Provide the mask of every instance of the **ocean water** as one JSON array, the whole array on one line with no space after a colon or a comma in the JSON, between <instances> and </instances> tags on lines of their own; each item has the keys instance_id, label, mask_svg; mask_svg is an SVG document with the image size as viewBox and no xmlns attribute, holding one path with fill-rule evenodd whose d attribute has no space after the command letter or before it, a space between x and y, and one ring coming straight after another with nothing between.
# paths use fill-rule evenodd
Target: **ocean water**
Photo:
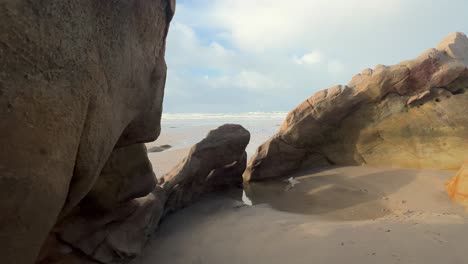
<instances>
[{"instance_id":1,"label":"ocean water","mask_svg":"<svg viewBox=\"0 0 468 264\"><path fill-rule=\"evenodd\" d=\"M168 122L178 120L203 120L207 121L224 120L283 120L286 116L288 112L247 112L243 113L162 113L162 119Z\"/></svg>"},{"instance_id":2,"label":"ocean water","mask_svg":"<svg viewBox=\"0 0 468 264\"><path fill-rule=\"evenodd\" d=\"M287 114L286 112L248 112L246 113L163 113L161 123L161 138L171 138L170 143L176 149L189 147L204 138L209 131L227 123L232 124L240 124L251 133L251 140L246 152L251 155L255 152L256 148L262 143L277 132Z\"/></svg>"}]
</instances>

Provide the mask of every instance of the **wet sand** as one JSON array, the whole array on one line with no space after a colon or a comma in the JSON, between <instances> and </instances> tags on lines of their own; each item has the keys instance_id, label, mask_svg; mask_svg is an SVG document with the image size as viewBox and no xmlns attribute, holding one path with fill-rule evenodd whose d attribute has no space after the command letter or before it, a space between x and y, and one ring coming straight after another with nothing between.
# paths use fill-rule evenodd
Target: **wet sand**
<instances>
[{"instance_id":1,"label":"wet sand","mask_svg":"<svg viewBox=\"0 0 468 264\"><path fill-rule=\"evenodd\" d=\"M205 264L270 263L369 263L466 263L466 235L468 231L467 215L463 209L450 201L444 191L444 184L454 172L408 170L387 168L347 167L329 168L305 171L294 175L301 183L288 190L286 182L282 180L252 184L245 189L254 206L248 206L238 200L232 198L232 194L222 194L206 197L197 203L166 218L143 253L133 264L174 264L201 263Z\"/></svg>"}]
</instances>

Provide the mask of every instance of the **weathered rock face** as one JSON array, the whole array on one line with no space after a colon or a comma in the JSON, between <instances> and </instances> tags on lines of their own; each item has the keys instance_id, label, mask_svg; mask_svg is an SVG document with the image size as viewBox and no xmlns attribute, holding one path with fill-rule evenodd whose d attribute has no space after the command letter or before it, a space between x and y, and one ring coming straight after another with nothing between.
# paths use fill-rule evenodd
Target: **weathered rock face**
<instances>
[{"instance_id":1,"label":"weathered rock face","mask_svg":"<svg viewBox=\"0 0 468 264\"><path fill-rule=\"evenodd\" d=\"M246 154L245 149L249 142L250 138L250 133L241 126L228 124L220 127L214 130L210 131L206 138L192 147L188 155L171 171L165 175L161 180L162 186L167 194L167 200L165 209L166 213L170 212L185 206L199 197L200 195L222 189L222 188L236 186L242 186L242 174L246 166Z\"/></svg>"},{"instance_id":2,"label":"weathered rock face","mask_svg":"<svg viewBox=\"0 0 468 264\"><path fill-rule=\"evenodd\" d=\"M72 212L66 217L54 228L57 236L64 242L88 256L103 263L122 263L134 257L140 253L149 235L155 231L162 216L165 199L165 195L161 188L157 186L150 162L147 157L147 151L144 144L137 144L116 149L113 151L92 189Z\"/></svg>"},{"instance_id":3,"label":"weathered rock face","mask_svg":"<svg viewBox=\"0 0 468 264\"><path fill-rule=\"evenodd\" d=\"M147 156L147 150L144 144L135 144L125 147L114 149L102 170L100 175L90 191L80 203L80 206L87 208L91 211L111 211L125 203L139 197L142 197L154 190L156 185L156 179L152 169L152 165Z\"/></svg>"},{"instance_id":4,"label":"weathered rock face","mask_svg":"<svg viewBox=\"0 0 468 264\"><path fill-rule=\"evenodd\" d=\"M353 165L360 164L439 169L458 169L468 155L468 115L466 115L468 102L468 39L464 33L454 33L446 38L436 49L430 49L415 59L392 66L379 65L374 70L368 69L354 77L348 85L331 87L315 94L289 113L278 133L258 148L256 155L252 158L244 175L244 181L253 181L285 175L303 166L334 164L339 165Z\"/></svg>"},{"instance_id":5,"label":"weathered rock face","mask_svg":"<svg viewBox=\"0 0 468 264\"><path fill-rule=\"evenodd\" d=\"M109 212L100 214L97 210L89 211L78 207L76 210L77 215L72 214L62 223L57 228L59 231L58 237L69 245L85 254L102 263L124 263L140 254L143 247L149 237L156 229L162 216L165 195L159 186L154 191L144 197L133 199Z\"/></svg>"},{"instance_id":6,"label":"weathered rock face","mask_svg":"<svg viewBox=\"0 0 468 264\"><path fill-rule=\"evenodd\" d=\"M42 1L11 0L0 2L0 118L0 254L4 263L34 263L42 245L52 228L59 219L65 219L62 238L86 252L93 247L99 250L90 254L95 257L106 251L133 253L144 230L140 228L150 223L148 228L152 229L153 218L158 218L157 211L139 213L146 207L159 207L160 199L151 193L154 180L146 155L141 153L141 147L133 144L155 140L159 134L166 70L164 57L166 32L174 12L174 0L91 1L52 0ZM84 230L91 227L99 228L114 214L119 220L117 225L107 225L97 234L108 233L102 245L96 246L86 239L77 241L70 230ZM95 201L99 210L106 210L109 214L100 219L86 217L87 226L79 226L86 200ZM125 167L114 166L112 162L136 153L140 154ZM129 226L132 221L138 223L133 234ZM77 224L69 219L70 214L76 216ZM107 185L109 181L118 179L116 183ZM121 176L132 170L132 175ZM119 244L130 240L135 243ZM133 166L139 170L135 174Z\"/></svg>"}]
</instances>

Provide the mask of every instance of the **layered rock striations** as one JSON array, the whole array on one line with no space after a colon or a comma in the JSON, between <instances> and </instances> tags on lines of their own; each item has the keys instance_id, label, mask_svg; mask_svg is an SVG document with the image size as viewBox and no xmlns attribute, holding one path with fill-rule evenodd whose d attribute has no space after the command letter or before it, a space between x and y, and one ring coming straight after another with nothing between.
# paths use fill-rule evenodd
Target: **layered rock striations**
<instances>
[{"instance_id":1,"label":"layered rock striations","mask_svg":"<svg viewBox=\"0 0 468 264\"><path fill-rule=\"evenodd\" d=\"M254 157L250 160L243 181L255 181L287 175L303 166L340 165L371 165L437 169L458 169L468 155L468 39L464 33L453 33L440 43L436 48L428 50L418 57L392 66L379 65L374 69L367 69L353 78L348 85L335 86L317 93L302 103L289 113L278 133L259 147Z\"/></svg>"}]
</instances>

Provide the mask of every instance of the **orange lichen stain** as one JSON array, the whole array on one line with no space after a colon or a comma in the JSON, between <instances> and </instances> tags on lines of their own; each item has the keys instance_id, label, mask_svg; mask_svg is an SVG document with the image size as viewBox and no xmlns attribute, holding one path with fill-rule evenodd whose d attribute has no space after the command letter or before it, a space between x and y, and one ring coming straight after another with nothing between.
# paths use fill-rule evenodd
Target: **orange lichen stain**
<instances>
[{"instance_id":1,"label":"orange lichen stain","mask_svg":"<svg viewBox=\"0 0 468 264\"><path fill-rule=\"evenodd\" d=\"M468 208L468 162L465 162L465 163L455 177L448 181L446 185L446 189L449 196L452 200Z\"/></svg>"}]
</instances>

